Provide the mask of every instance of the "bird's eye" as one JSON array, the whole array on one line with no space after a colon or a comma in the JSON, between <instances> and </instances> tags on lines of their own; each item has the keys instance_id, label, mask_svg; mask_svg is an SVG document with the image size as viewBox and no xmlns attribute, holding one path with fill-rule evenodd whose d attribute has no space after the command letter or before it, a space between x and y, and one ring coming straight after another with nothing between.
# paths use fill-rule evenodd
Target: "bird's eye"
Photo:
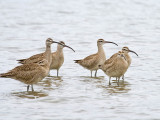
<instances>
[{"instance_id":1,"label":"bird's eye","mask_svg":"<svg viewBox=\"0 0 160 120\"><path fill-rule=\"evenodd\" d=\"M43 61L40 61L39 64L43 63Z\"/></svg>"}]
</instances>

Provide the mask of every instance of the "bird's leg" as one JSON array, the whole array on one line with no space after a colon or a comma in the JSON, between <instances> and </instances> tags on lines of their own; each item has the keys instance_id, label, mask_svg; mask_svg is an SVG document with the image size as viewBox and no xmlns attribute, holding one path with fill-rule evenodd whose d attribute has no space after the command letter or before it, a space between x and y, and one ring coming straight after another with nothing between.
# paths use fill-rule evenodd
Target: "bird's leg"
<instances>
[{"instance_id":1,"label":"bird's leg","mask_svg":"<svg viewBox=\"0 0 160 120\"><path fill-rule=\"evenodd\" d=\"M48 77L50 77L50 70L48 73Z\"/></svg>"},{"instance_id":2,"label":"bird's leg","mask_svg":"<svg viewBox=\"0 0 160 120\"><path fill-rule=\"evenodd\" d=\"M58 78L59 70L59 69L57 69L57 76Z\"/></svg>"},{"instance_id":3,"label":"bird's leg","mask_svg":"<svg viewBox=\"0 0 160 120\"><path fill-rule=\"evenodd\" d=\"M123 74L122 79L124 82L124 76Z\"/></svg>"},{"instance_id":4,"label":"bird's leg","mask_svg":"<svg viewBox=\"0 0 160 120\"><path fill-rule=\"evenodd\" d=\"M120 77L118 77L118 82L119 84Z\"/></svg>"},{"instance_id":5,"label":"bird's leg","mask_svg":"<svg viewBox=\"0 0 160 120\"><path fill-rule=\"evenodd\" d=\"M34 92L33 84L31 85L32 87L32 92Z\"/></svg>"},{"instance_id":6,"label":"bird's leg","mask_svg":"<svg viewBox=\"0 0 160 120\"><path fill-rule=\"evenodd\" d=\"M28 85L27 88L27 93L29 90L29 86L31 85Z\"/></svg>"},{"instance_id":7,"label":"bird's leg","mask_svg":"<svg viewBox=\"0 0 160 120\"><path fill-rule=\"evenodd\" d=\"M117 82L118 78L117 76L116 78L116 82Z\"/></svg>"},{"instance_id":8,"label":"bird's leg","mask_svg":"<svg viewBox=\"0 0 160 120\"><path fill-rule=\"evenodd\" d=\"M119 87L119 83L120 77L116 77L118 78L118 82L117 83Z\"/></svg>"},{"instance_id":9,"label":"bird's leg","mask_svg":"<svg viewBox=\"0 0 160 120\"><path fill-rule=\"evenodd\" d=\"M92 76L92 70L91 72L91 78Z\"/></svg>"},{"instance_id":10,"label":"bird's leg","mask_svg":"<svg viewBox=\"0 0 160 120\"><path fill-rule=\"evenodd\" d=\"M95 78L97 74L97 69L95 72Z\"/></svg>"},{"instance_id":11,"label":"bird's leg","mask_svg":"<svg viewBox=\"0 0 160 120\"><path fill-rule=\"evenodd\" d=\"M110 81L111 79L111 77L109 77L109 85L111 85Z\"/></svg>"}]
</instances>

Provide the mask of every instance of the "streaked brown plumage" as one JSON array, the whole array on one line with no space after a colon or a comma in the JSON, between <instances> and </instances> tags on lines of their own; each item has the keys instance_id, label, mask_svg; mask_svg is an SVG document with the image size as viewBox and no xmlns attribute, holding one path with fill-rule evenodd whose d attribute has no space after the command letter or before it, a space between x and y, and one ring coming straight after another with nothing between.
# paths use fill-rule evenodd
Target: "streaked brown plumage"
<instances>
[{"instance_id":1,"label":"streaked brown plumage","mask_svg":"<svg viewBox=\"0 0 160 120\"><path fill-rule=\"evenodd\" d=\"M20 62L18 63L25 64L32 63L36 63L44 59L47 59L50 65L52 60L51 51L51 44L54 43L59 43L55 41L54 41L50 38L49 37L46 41L46 49L44 53L37 54L30 57L26 59L25 59L16 60Z\"/></svg>"},{"instance_id":2,"label":"streaked brown plumage","mask_svg":"<svg viewBox=\"0 0 160 120\"><path fill-rule=\"evenodd\" d=\"M27 92L29 89L29 85L31 85L32 87L32 91L34 91L33 87L33 84L35 84L40 81L45 77L48 75L49 71L49 64L47 60L43 59L44 60L37 62L39 63L31 63L25 64L18 66L6 73L4 73L0 74L0 77L11 78L22 82L26 84L28 84L27 88Z\"/></svg>"},{"instance_id":3,"label":"streaked brown plumage","mask_svg":"<svg viewBox=\"0 0 160 120\"><path fill-rule=\"evenodd\" d=\"M124 52L120 51L116 54L118 55L111 61L113 62L109 62L106 60L103 65L99 65L99 68L103 70L105 74L107 74L109 77L109 83L110 85L110 81L111 77L117 77L118 79L118 83L120 78L127 70L128 66L128 65L127 61L125 57Z\"/></svg>"},{"instance_id":4,"label":"streaked brown plumage","mask_svg":"<svg viewBox=\"0 0 160 120\"><path fill-rule=\"evenodd\" d=\"M128 64L128 68L126 69L128 69L131 63L131 58L129 54L127 53L131 52L137 55L137 56L139 55L135 52L131 50L127 47L123 47L122 49L122 53L123 52L125 57ZM106 61L107 64L111 63L116 57L118 54L119 53L116 53L114 54L107 60ZM123 81L124 79L124 74L122 77ZM117 78L116 77L116 79L117 79Z\"/></svg>"},{"instance_id":5,"label":"streaked brown plumage","mask_svg":"<svg viewBox=\"0 0 160 120\"><path fill-rule=\"evenodd\" d=\"M57 49L55 53L54 51L52 54L52 61L50 67L51 70L54 69L58 70L57 71L57 78L58 76L59 70L61 66L62 66L64 61L63 48L66 47L70 48L71 49L75 52L72 48L66 45L64 45L66 44L62 41L59 42L62 43L57 45Z\"/></svg>"},{"instance_id":6,"label":"streaked brown plumage","mask_svg":"<svg viewBox=\"0 0 160 120\"><path fill-rule=\"evenodd\" d=\"M102 45L106 43L112 43L118 46L117 44L113 42L105 41L103 39L99 39L97 40L98 52L95 54L93 54L83 59L79 60L74 60L76 64L77 63L83 67L91 71L91 78L92 76L92 71L96 71L95 74L95 78L97 73L98 68L99 70L98 65L101 65L105 62L106 58L105 53L103 49L103 46Z\"/></svg>"}]
</instances>

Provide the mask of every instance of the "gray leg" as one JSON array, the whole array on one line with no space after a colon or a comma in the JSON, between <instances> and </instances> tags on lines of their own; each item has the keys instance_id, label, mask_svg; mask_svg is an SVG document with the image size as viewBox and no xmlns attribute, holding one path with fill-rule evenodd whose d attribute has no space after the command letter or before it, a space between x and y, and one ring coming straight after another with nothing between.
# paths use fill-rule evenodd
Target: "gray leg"
<instances>
[{"instance_id":1,"label":"gray leg","mask_svg":"<svg viewBox=\"0 0 160 120\"><path fill-rule=\"evenodd\" d=\"M117 83L119 87L119 83L120 77L118 77L118 82Z\"/></svg>"},{"instance_id":2,"label":"gray leg","mask_svg":"<svg viewBox=\"0 0 160 120\"><path fill-rule=\"evenodd\" d=\"M91 78L92 76L92 70L91 72Z\"/></svg>"},{"instance_id":3,"label":"gray leg","mask_svg":"<svg viewBox=\"0 0 160 120\"><path fill-rule=\"evenodd\" d=\"M109 85L111 85L110 81L111 79L111 77L109 77Z\"/></svg>"},{"instance_id":4,"label":"gray leg","mask_svg":"<svg viewBox=\"0 0 160 120\"><path fill-rule=\"evenodd\" d=\"M97 69L95 72L95 78L97 74Z\"/></svg>"},{"instance_id":5,"label":"gray leg","mask_svg":"<svg viewBox=\"0 0 160 120\"><path fill-rule=\"evenodd\" d=\"M32 85L32 92L34 92L33 85L32 83L31 87Z\"/></svg>"},{"instance_id":6,"label":"gray leg","mask_svg":"<svg viewBox=\"0 0 160 120\"><path fill-rule=\"evenodd\" d=\"M122 79L124 82L124 76L123 74Z\"/></svg>"},{"instance_id":7,"label":"gray leg","mask_svg":"<svg viewBox=\"0 0 160 120\"><path fill-rule=\"evenodd\" d=\"M50 77L50 72L49 70L48 77Z\"/></svg>"},{"instance_id":8,"label":"gray leg","mask_svg":"<svg viewBox=\"0 0 160 120\"><path fill-rule=\"evenodd\" d=\"M29 86L31 85L28 85L27 88L27 93L29 90Z\"/></svg>"},{"instance_id":9,"label":"gray leg","mask_svg":"<svg viewBox=\"0 0 160 120\"><path fill-rule=\"evenodd\" d=\"M58 78L59 70L59 69L57 69L57 76Z\"/></svg>"},{"instance_id":10,"label":"gray leg","mask_svg":"<svg viewBox=\"0 0 160 120\"><path fill-rule=\"evenodd\" d=\"M118 77L118 82L119 84L120 77Z\"/></svg>"}]
</instances>

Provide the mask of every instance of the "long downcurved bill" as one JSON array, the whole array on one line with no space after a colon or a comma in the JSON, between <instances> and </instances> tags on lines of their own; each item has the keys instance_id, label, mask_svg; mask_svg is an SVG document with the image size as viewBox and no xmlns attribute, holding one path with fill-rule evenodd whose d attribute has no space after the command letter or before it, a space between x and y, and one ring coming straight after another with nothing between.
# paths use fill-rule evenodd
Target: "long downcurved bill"
<instances>
[{"instance_id":1,"label":"long downcurved bill","mask_svg":"<svg viewBox=\"0 0 160 120\"><path fill-rule=\"evenodd\" d=\"M53 41L53 43L55 43L63 45L64 44L58 43L60 42Z\"/></svg>"},{"instance_id":2,"label":"long downcurved bill","mask_svg":"<svg viewBox=\"0 0 160 120\"><path fill-rule=\"evenodd\" d=\"M119 45L113 42L107 41L104 42L106 43L110 43L114 44L118 46Z\"/></svg>"},{"instance_id":3,"label":"long downcurved bill","mask_svg":"<svg viewBox=\"0 0 160 120\"><path fill-rule=\"evenodd\" d=\"M75 52L76 51L72 48L66 45L62 45L65 47L68 47L69 48L73 51Z\"/></svg>"},{"instance_id":4,"label":"long downcurved bill","mask_svg":"<svg viewBox=\"0 0 160 120\"><path fill-rule=\"evenodd\" d=\"M131 52L137 55L137 56L139 55L135 52L131 50L128 51Z\"/></svg>"}]
</instances>

